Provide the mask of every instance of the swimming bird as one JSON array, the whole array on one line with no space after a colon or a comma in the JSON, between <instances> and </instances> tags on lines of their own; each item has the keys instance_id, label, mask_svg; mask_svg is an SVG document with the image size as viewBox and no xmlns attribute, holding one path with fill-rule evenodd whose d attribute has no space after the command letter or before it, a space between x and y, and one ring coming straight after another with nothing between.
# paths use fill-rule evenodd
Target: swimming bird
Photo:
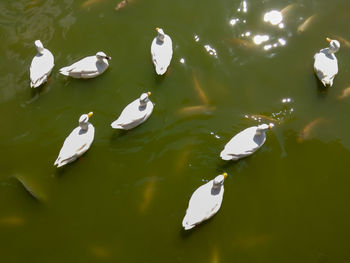
<instances>
[{"instance_id":1,"label":"swimming bird","mask_svg":"<svg viewBox=\"0 0 350 263\"><path fill-rule=\"evenodd\" d=\"M87 151L91 145L94 139L94 132L95 130L93 125L88 122L90 117L94 114L91 111L90 113L81 115L79 119L79 127L75 128L65 140L63 145L60 151L59 155L54 164L55 166L60 167L75 160Z\"/></svg>"},{"instance_id":2,"label":"swimming bird","mask_svg":"<svg viewBox=\"0 0 350 263\"><path fill-rule=\"evenodd\" d=\"M69 66L61 68L59 71L61 74L75 78L84 78L84 79L97 77L101 74L107 69L109 65L108 60L111 60L111 57L107 56L105 53L100 51L100 52L95 53L97 54L93 56L89 56L82 59Z\"/></svg>"},{"instance_id":3,"label":"swimming bird","mask_svg":"<svg viewBox=\"0 0 350 263\"><path fill-rule=\"evenodd\" d=\"M150 94L151 96L151 92L146 93L142 93L140 97L132 102L126 106L118 118L118 119L111 123L111 127L115 129L121 129L128 130L133 128L139 125L145 121L149 118L152 112L154 107L153 103L149 99Z\"/></svg>"},{"instance_id":4,"label":"swimming bird","mask_svg":"<svg viewBox=\"0 0 350 263\"><path fill-rule=\"evenodd\" d=\"M262 125L250 127L240 132L236 135L225 145L224 150L220 153L220 157L224 160L237 160L244 157L250 155L260 148L265 142L266 136L265 132L275 126L272 122L269 125L265 124L260 124Z\"/></svg>"},{"instance_id":5,"label":"swimming bird","mask_svg":"<svg viewBox=\"0 0 350 263\"><path fill-rule=\"evenodd\" d=\"M217 176L212 180L196 189L192 195L190 199L186 214L182 222L182 225L186 231L187 230L191 229L202 222L210 218L216 214L220 208L223 199L224 189L224 180L227 176L227 172Z\"/></svg>"},{"instance_id":6,"label":"swimming bird","mask_svg":"<svg viewBox=\"0 0 350 263\"><path fill-rule=\"evenodd\" d=\"M30 68L30 76L31 82L30 84L31 88L35 88L40 86L42 84L47 81L47 79L51 72L54 66L54 58L52 54L49 50L45 48L40 40L36 40L34 43L36 47L38 52L32 60Z\"/></svg>"},{"instance_id":7,"label":"swimming bird","mask_svg":"<svg viewBox=\"0 0 350 263\"><path fill-rule=\"evenodd\" d=\"M154 38L151 45L151 52L152 58L156 71L158 75L163 75L166 71L171 61L172 57L173 50L172 49L172 41L170 37L166 34L164 32L161 28L155 28L158 33L157 37Z\"/></svg>"},{"instance_id":8,"label":"swimming bird","mask_svg":"<svg viewBox=\"0 0 350 263\"><path fill-rule=\"evenodd\" d=\"M335 53L339 50L340 46L340 44L337 40L333 40L329 38L325 38L329 43L329 47L327 48L322 49L317 53L314 56L314 70L317 76L324 86L332 86L333 84L333 80L335 76L338 72L338 64L336 56L333 54Z\"/></svg>"}]
</instances>

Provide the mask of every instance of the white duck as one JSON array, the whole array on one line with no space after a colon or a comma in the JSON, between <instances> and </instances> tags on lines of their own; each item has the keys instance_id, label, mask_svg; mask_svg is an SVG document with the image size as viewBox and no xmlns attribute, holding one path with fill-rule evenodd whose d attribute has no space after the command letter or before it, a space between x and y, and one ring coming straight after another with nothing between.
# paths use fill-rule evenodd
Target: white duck
<instances>
[{"instance_id":1,"label":"white duck","mask_svg":"<svg viewBox=\"0 0 350 263\"><path fill-rule=\"evenodd\" d=\"M170 37L166 34L164 32L161 28L155 28L158 33L157 37L154 38L151 45L151 50L152 58L155 68L156 71L158 75L163 75L166 71L171 62L173 50L172 49L172 41Z\"/></svg>"},{"instance_id":2,"label":"white duck","mask_svg":"<svg viewBox=\"0 0 350 263\"><path fill-rule=\"evenodd\" d=\"M265 132L274 126L271 122L269 125L265 124L262 124L258 126L254 126L246 129L240 132L236 135L225 145L224 150L220 153L220 157L224 160L237 160L244 157L250 155L260 148L265 142L266 136Z\"/></svg>"},{"instance_id":3,"label":"white duck","mask_svg":"<svg viewBox=\"0 0 350 263\"><path fill-rule=\"evenodd\" d=\"M337 40L333 40L329 38L325 38L329 43L329 47L327 48L322 49L317 53L314 56L314 70L317 76L323 84L325 86L332 86L333 84L333 80L335 76L338 72L338 64L336 56L333 54L335 53L339 50L340 46L340 44Z\"/></svg>"},{"instance_id":4,"label":"white duck","mask_svg":"<svg viewBox=\"0 0 350 263\"><path fill-rule=\"evenodd\" d=\"M222 175L219 175L212 180L196 189L192 195L190 199L186 214L182 222L182 224L185 230L189 230L202 222L210 218L216 214L220 208L223 199L224 189L224 180L227 176L227 173L223 173Z\"/></svg>"},{"instance_id":5,"label":"white duck","mask_svg":"<svg viewBox=\"0 0 350 263\"><path fill-rule=\"evenodd\" d=\"M94 126L88 122L90 117L94 114L91 111L90 113L81 115L79 119L79 127L75 128L65 140L63 145L60 151L59 155L54 164L55 166L60 167L75 160L87 151L91 145L94 139Z\"/></svg>"},{"instance_id":6,"label":"white duck","mask_svg":"<svg viewBox=\"0 0 350 263\"><path fill-rule=\"evenodd\" d=\"M112 128L117 129L121 129L128 130L133 128L137 126L147 120L150 116L152 112L154 107L153 103L149 99L150 94L151 96L151 92L141 94L140 98L135 100L126 106L118 118L118 119L111 123Z\"/></svg>"},{"instance_id":7,"label":"white duck","mask_svg":"<svg viewBox=\"0 0 350 263\"><path fill-rule=\"evenodd\" d=\"M38 87L45 82L46 82L54 66L54 58L52 54L49 50L45 48L40 40L36 40L34 43L36 47L38 52L34 58L32 60L30 68L30 77L31 81L30 85L32 89Z\"/></svg>"},{"instance_id":8,"label":"white duck","mask_svg":"<svg viewBox=\"0 0 350 263\"><path fill-rule=\"evenodd\" d=\"M82 59L69 66L65 67L64 67L59 70L61 74L75 78L85 78L83 79L93 78L100 75L101 74L107 69L109 65L108 60L111 60L111 57L107 56L105 53L100 51L100 52L95 53L97 54L93 56L89 56Z\"/></svg>"}]
</instances>

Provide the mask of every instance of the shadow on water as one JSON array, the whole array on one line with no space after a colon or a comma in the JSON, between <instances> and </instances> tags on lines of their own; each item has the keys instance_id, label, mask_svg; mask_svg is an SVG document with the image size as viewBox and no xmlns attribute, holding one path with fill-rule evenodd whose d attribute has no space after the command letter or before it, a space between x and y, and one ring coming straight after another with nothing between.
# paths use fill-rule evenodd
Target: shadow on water
<instances>
[{"instance_id":1,"label":"shadow on water","mask_svg":"<svg viewBox=\"0 0 350 263\"><path fill-rule=\"evenodd\" d=\"M120 130L118 129L117 131L113 131L113 133L111 137L110 136L110 140L111 142L115 142L117 141L121 138L132 133L132 130Z\"/></svg>"},{"instance_id":2,"label":"shadow on water","mask_svg":"<svg viewBox=\"0 0 350 263\"><path fill-rule=\"evenodd\" d=\"M71 164L68 164L63 166L59 168L56 168L55 166L54 177L56 178L60 178L64 175L67 168L69 168L66 166Z\"/></svg>"},{"instance_id":3,"label":"shadow on water","mask_svg":"<svg viewBox=\"0 0 350 263\"><path fill-rule=\"evenodd\" d=\"M158 75L157 73L154 74L155 78L154 78L157 85L161 85L165 79L165 77L169 74L170 70L170 68L168 68L166 72L162 75Z\"/></svg>"},{"instance_id":4,"label":"shadow on water","mask_svg":"<svg viewBox=\"0 0 350 263\"><path fill-rule=\"evenodd\" d=\"M196 232L201 230L200 229L204 227L211 222L214 217L215 219L215 215L210 218L204 221L197 225L193 228L188 230L186 230L182 227L181 226L180 235L182 239L186 239L188 238Z\"/></svg>"},{"instance_id":5,"label":"shadow on water","mask_svg":"<svg viewBox=\"0 0 350 263\"><path fill-rule=\"evenodd\" d=\"M85 158L87 158L89 151L87 151L83 153L83 154L72 161L58 168L55 165L54 169L55 169L54 173L54 177L58 178L63 177L63 176L66 172L69 169L73 169L71 168L79 163L77 162L83 162Z\"/></svg>"},{"instance_id":6,"label":"shadow on water","mask_svg":"<svg viewBox=\"0 0 350 263\"><path fill-rule=\"evenodd\" d=\"M47 82L43 83L43 84L36 88L31 88L30 95L30 99L26 101L26 104L30 104L37 100L41 94L45 94L46 93L51 89L47 88L48 84Z\"/></svg>"},{"instance_id":7,"label":"shadow on water","mask_svg":"<svg viewBox=\"0 0 350 263\"><path fill-rule=\"evenodd\" d=\"M314 73L314 77L317 84L317 92L318 90L317 94L318 96L324 98L327 94L328 88L323 85L322 83L318 78L316 74L317 73Z\"/></svg>"},{"instance_id":8,"label":"shadow on water","mask_svg":"<svg viewBox=\"0 0 350 263\"><path fill-rule=\"evenodd\" d=\"M219 160L218 161L216 166L216 170L218 173L222 173L222 172L227 170L229 168L234 167L236 162L232 160L228 161L225 161L221 159Z\"/></svg>"}]
</instances>

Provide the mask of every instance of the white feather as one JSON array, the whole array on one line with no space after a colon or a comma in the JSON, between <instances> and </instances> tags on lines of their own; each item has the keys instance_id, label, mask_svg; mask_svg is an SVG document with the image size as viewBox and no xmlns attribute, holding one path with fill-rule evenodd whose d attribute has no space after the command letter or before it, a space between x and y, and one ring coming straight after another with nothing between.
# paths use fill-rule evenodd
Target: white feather
<instances>
[{"instance_id":1,"label":"white feather","mask_svg":"<svg viewBox=\"0 0 350 263\"><path fill-rule=\"evenodd\" d=\"M220 153L220 157L224 160L237 160L252 154L257 150L264 144L266 140L266 136L265 131L268 129L273 127L273 123L269 125L263 124L262 125L250 127L240 132L231 139L225 146L222 152Z\"/></svg>"},{"instance_id":2,"label":"white feather","mask_svg":"<svg viewBox=\"0 0 350 263\"><path fill-rule=\"evenodd\" d=\"M37 43L35 44L40 43L41 45L41 52L38 51L36 55L32 60L30 68L30 78L31 82L30 84L31 88L35 88L38 87L45 82L46 82L54 66L54 58L52 54L49 50L44 48L39 40L38 40L34 42Z\"/></svg>"},{"instance_id":3,"label":"white feather","mask_svg":"<svg viewBox=\"0 0 350 263\"><path fill-rule=\"evenodd\" d=\"M171 61L173 52L172 47L172 41L170 37L166 34L164 34L164 41L160 41L158 37L158 36L153 39L151 46L151 50L152 60L154 64L155 68L156 71L158 75L163 75L166 71ZM163 33L163 32L160 28L158 31Z\"/></svg>"}]
</instances>

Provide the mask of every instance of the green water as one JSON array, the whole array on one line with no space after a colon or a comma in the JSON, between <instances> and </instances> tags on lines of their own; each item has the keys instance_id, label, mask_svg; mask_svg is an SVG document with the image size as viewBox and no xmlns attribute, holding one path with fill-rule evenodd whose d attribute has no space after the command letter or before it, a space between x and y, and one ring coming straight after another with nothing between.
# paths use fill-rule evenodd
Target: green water
<instances>
[{"instance_id":1,"label":"green water","mask_svg":"<svg viewBox=\"0 0 350 263\"><path fill-rule=\"evenodd\" d=\"M240 0L198 1L135 0L119 11L113 10L119 1L103 0L87 5L84 1L24 0L17 1L1 0L0 5L0 84L1 139L0 208L0 261L5 263L34 262L64 263L73 262L268 262L350 262L350 181L348 163L350 156L350 96L339 101L338 97L349 84L350 49L343 44L338 53L339 72L332 88L323 91L312 71L313 53L328 45L324 38L340 36L349 40L350 0L247 1L247 11ZM221 209L214 218L186 233L181 225L190 196L197 187L225 171L229 174L225 182L225 193ZM268 132L265 145L252 156L235 162L224 163L219 157L219 153L234 134L260 122L249 117L255 113L277 119L275 128ZM57 170L53 165L65 138L78 124L79 115L94 111L91 123L96 127L95 139L89 151L75 162ZM125 134L109 127L125 106L145 91L151 91L155 109L146 123ZM58 69L100 50L112 57L109 69L100 77L89 80L70 79L59 74ZM39 38L55 57L55 66L47 84L37 90L31 90L29 84L29 66L36 51L33 44ZM167 76L157 77L151 61L150 46L158 26L172 37L174 54ZM293 7L285 18L283 29L263 22L263 14L273 9L281 9L294 2ZM184 108L203 104L203 100L195 86L196 79L209 103L204 111L184 113ZM261 45L240 45L237 38L251 43L256 34L269 35L270 39ZM298 26L315 13L315 18L302 33L297 33ZM21 179L37 195L38 201L30 195L16 178ZM305 127L309 127L304 137L299 137ZM286 44L272 45L282 38ZM205 49L206 45L214 49L211 54ZM282 103L283 98L290 98L292 102Z\"/></svg>"}]
</instances>

